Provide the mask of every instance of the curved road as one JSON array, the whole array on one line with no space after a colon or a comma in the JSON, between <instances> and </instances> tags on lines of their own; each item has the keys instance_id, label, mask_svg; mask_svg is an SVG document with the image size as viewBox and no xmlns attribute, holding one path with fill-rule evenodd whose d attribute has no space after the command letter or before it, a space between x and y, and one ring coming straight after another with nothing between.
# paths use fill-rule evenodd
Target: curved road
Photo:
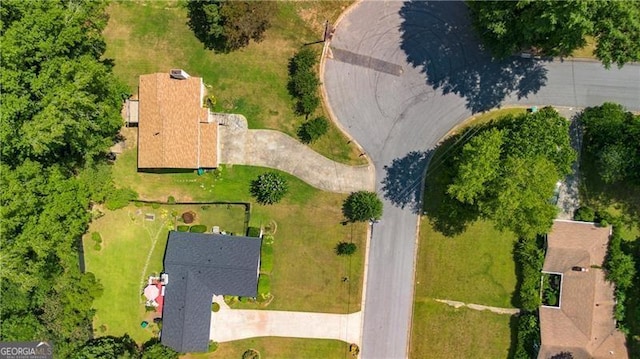
<instances>
[{"instance_id":1,"label":"curved road","mask_svg":"<svg viewBox=\"0 0 640 359\"><path fill-rule=\"evenodd\" d=\"M583 107L609 101L619 102L631 110L640 111L640 65L628 65L621 69L606 70L597 62L551 61L514 58L497 63L484 53L470 28L465 5L460 2L383 2L373 1L360 3L340 22L330 45L329 58L325 64L323 81L330 106L344 129L359 142L376 166L377 189L384 199L384 215L381 222L373 225L369 251L363 325L362 358L402 358L407 357L413 294L413 276L416 248L416 238L422 177L427 165L429 152L448 131L474 113L507 104Z\"/></svg>"}]
</instances>

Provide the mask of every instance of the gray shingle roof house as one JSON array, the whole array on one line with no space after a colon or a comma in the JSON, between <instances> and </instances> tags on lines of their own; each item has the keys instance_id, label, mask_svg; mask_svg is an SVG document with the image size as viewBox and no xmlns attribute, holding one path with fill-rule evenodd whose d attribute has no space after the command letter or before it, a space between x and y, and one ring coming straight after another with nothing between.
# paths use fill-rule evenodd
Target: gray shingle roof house
<instances>
[{"instance_id":1,"label":"gray shingle roof house","mask_svg":"<svg viewBox=\"0 0 640 359\"><path fill-rule=\"evenodd\" d=\"M212 295L229 295L251 297L257 296L257 287L260 256L261 240L257 238L170 231L164 259L164 272L169 276L165 292L161 338L161 342L179 352L203 352L208 350L210 330Z\"/></svg>"}]
</instances>

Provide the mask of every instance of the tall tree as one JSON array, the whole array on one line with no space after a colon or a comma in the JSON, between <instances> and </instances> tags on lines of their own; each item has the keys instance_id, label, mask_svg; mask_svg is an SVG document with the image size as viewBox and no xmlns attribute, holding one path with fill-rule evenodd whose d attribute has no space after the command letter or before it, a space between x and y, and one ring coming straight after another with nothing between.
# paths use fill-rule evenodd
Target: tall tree
<instances>
[{"instance_id":1,"label":"tall tree","mask_svg":"<svg viewBox=\"0 0 640 359\"><path fill-rule=\"evenodd\" d=\"M263 40L265 31L270 28L272 19L276 12L276 3L272 1L232 1L210 0L190 0L187 6L189 18L189 25L197 37L207 48L225 52L236 50L248 45L251 40L258 42Z\"/></svg>"},{"instance_id":2,"label":"tall tree","mask_svg":"<svg viewBox=\"0 0 640 359\"><path fill-rule=\"evenodd\" d=\"M0 339L16 341L49 339L55 341L57 355L70 358L73 348L91 338L92 302L103 291L94 276L80 271L78 256L80 238L87 228L90 217L88 209L92 200L102 201L112 182L107 172L101 172L107 178L97 180L90 170L100 164L122 121L119 115L125 88L111 73L111 61L102 59L106 45L101 35L107 21L104 2L84 0L19 1L5 0L0 7L0 40L2 47L0 74L3 86L0 116L0 235L0 289L2 293Z\"/></svg>"},{"instance_id":3,"label":"tall tree","mask_svg":"<svg viewBox=\"0 0 640 359\"><path fill-rule=\"evenodd\" d=\"M640 60L640 2L603 2L588 0L576 0L562 1L542 0L536 1L523 0L519 1L467 1L474 26L484 43L496 57L506 57L523 50L534 49L545 55L554 56L568 56L575 50L586 45L586 36L593 36L597 44L595 54L607 67L614 63L621 67L625 63Z\"/></svg>"},{"instance_id":4,"label":"tall tree","mask_svg":"<svg viewBox=\"0 0 640 359\"><path fill-rule=\"evenodd\" d=\"M480 215L492 219L498 228L511 230L521 237L532 238L549 230L556 213L556 208L551 202L554 192L556 182L571 171L571 165L576 158L575 151L570 147L568 122L551 108L545 108L537 113L525 114L515 117L507 116L489 124L466 130L476 135L454 156L453 167L453 175L446 191L450 198L475 207Z\"/></svg>"}]
</instances>

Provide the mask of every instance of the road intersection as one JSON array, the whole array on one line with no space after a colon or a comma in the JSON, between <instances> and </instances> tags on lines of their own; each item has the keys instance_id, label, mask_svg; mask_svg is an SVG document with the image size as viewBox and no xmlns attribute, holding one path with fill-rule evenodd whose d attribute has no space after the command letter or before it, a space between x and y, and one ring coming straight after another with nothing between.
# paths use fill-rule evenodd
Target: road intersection
<instances>
[{"instance_id":1,"label":"road intersection","mask_svg":"<svg viewBox=\"0 0 640 359\"><path fill-rule=\"evenodd\" d=\"M471 30L465 5L461 2L367 2L357 4L338 24L324 63L322 80L329 105L341 127L361 145L375 166L378 192L384 200L383 221L373 225L368 252L368 265L363 324L362 357L391 359L407 357L411 322L417 229L421 203L421 183L428 163L429 153L446 133L474 113L505 105L549 105L575 107L598 105L606 101L615 101L634 111L640 111L640 65L628 64L624 68L607 70L598 62L510 58L501 62L494 61L485 53Z\"/></svg>"}]
</instances>

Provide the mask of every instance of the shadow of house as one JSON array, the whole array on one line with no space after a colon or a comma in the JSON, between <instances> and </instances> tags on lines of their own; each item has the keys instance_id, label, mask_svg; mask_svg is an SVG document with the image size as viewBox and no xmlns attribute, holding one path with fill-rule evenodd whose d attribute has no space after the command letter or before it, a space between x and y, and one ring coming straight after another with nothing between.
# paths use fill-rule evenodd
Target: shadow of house
<instances>
[{"instance_id":1,"label":"shadow of house","mask_svg":"<svg viewBox=\"0 0 640 359\"><path fill-rule=\"evenodd\" d=\"M161 335L161 343L179 352L207 352L209 343L211 319L212 295L227 295L249 297L257 297L258 274L260 263L261 240L257 238L170 231L164 259L164 273L168 274L163 311L163 325Z\"/></svg>"},{"instance_id":2,"label":"shadow of house","mask_svg":"<svg viewBox=\"0 0 640 359\"><path fill-rule=\"evenodd\" d=\"M466 5L462 2L446 1L410 1L404 3L400 11L402 39L401 48L407 56L407 61L415 67L421 67L427 78L427 84L435 90L439 89L445 94L454 93L466 99L468 109L475 113L485 111L499 106L506 97L515 94L519 99L536 92L546 83L546 70L542 60L513 57L502 60L493 59L490 54L484 51L473 30Z\"/></svg>"}]
</instances>

